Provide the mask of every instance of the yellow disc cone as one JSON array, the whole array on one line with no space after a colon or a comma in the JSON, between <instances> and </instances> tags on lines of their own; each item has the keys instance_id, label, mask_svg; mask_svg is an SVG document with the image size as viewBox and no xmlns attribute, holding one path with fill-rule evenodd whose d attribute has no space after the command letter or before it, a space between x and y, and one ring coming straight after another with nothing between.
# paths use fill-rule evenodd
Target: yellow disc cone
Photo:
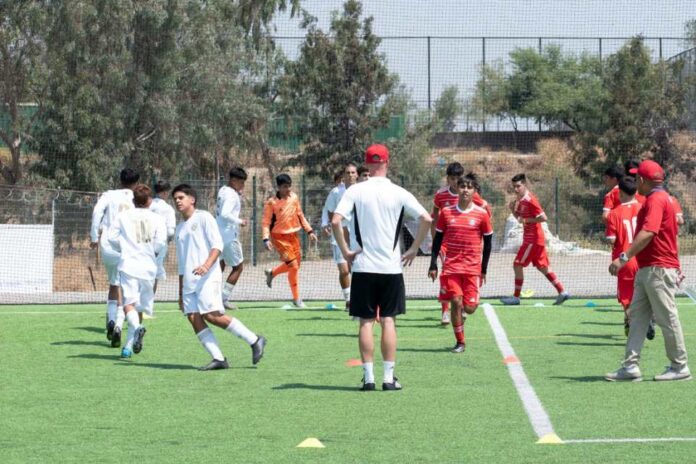
<instances>
[{"instance_id":1,"label":"yellow disc cone","mask_svg":"<svg viewBox=\"0 0 696 464\"><path fill-rule=\"evenodd\" d=\"M325 448L325 446L316 438L307 438L299 444L298 443L297 448Z\"/></svg>"}]
</instances>

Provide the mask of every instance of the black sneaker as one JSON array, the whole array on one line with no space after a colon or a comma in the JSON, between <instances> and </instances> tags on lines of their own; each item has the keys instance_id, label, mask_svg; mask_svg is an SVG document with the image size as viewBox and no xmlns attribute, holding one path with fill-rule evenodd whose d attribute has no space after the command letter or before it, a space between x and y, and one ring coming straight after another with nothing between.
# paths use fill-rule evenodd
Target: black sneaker
<instances>
[{"instance_id":1,"label":"black sneaker","mask_svg":"<svg viewBox=\"0 0 696 464\"><path fill-rule=\"evenodd\" d=\"M115 326L115 321L108 321L106 327L106 336L107 340L112 340L114 330Z\"/></svg>"},{"instance_id":2,"label":"black sneaker","mask_svg":"<svg viewBox=\"0 0 696 464\"><path fill-rule=\"evenodd\" d=\"M199 367L199 371L204 371L224 369L228 369L229 365L226 359L220 360L213 359L210 363L200 368Z\"/></svg>"},{"instance_id":3,"label":"black sneaker","mask_svg":"<svg viewBox=\"0 0 696 464\"><path fill-rule=\"evenodd\" d=\"M258 336L257 341L251 346L252 352L252 362L255 366L259 362L262 357L264 353L264 349L267 342L264 336Z\"/></svg>"},{"instance_id":4,"label":"black sneaker","mask_svg":"<svg viewBox=\"0 0 696 464\"><path fill-rule=\"evenodd\" d=\"M133 352L137 354L141 352L142 350L142 344L144 336L146 332L146 328L142 326L140 326L136 331L134 338L133 348Z\"/></svg>"},{"instance_id":5,"label":"black sneaker","mask_svg":"<svg viewBox=\"0 0 696 464\"><path fill-rule=\"evenodd\" d=\"M362 387L361 385L360 391L374 391L376 390L376 386L374 382L369 383L365 383L364 379L363 377L362 383Z\"/></svg>"},{"instance_id":6,"label":"black sneaker","mask_svg":"<svg viewBox=\"0 0 696 464\"><path fill-rule=\"evenodd\" d=\"M114 327L111 340L111 347L116 348L120 347L121 345L121 328L117 327Z\"/></svg>"},{"instance_id":7,"label":"black sneaker","mask_svg":"<svg viewBox=\"0 0 696 464\"><path fill-rule=\"evenodd\" d=\"M394 377L393 382L389 383L383 383L382 386L382 390L385 391L392 391L401 390L402 388L401 384L398 382L398 378Z\"/></svg>"},{"instance_id":8,"label":"black sneaker","mask_svg":"<svg viewBox=\"0 0 696 464\"><path fill-rule=\"evenodd\" d=\"M647 330L646 337L649 340L653 340L655 337L656 331L655 333L655 328L654 321L651 320L649 324L649 326Z\"/></svg>"},{"instance_id":9,"label":"black sneaker","mask_svg":"<svg viewBox=\"0 0 696 464\"><path fill-rule=\"evenodd\" d=\"M463 343L457 343L451 350L452 353L463 353L465 350L465 344Z\"/></svg>"}]
</instances>

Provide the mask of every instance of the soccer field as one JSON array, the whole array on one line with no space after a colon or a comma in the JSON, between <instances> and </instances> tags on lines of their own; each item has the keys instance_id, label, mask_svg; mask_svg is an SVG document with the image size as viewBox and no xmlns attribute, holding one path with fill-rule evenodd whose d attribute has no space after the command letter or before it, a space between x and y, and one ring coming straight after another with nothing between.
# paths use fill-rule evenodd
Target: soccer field
<instances>
[{"instance_id":1,"label":"soccer field","mask_svg":"<svg viewBox=\"0 0 696 464\"><path fill-rule=\"evenodd\" d=\"M398 320L399 347L396 371L404 388L401 392L359 392L362 369L350 365L357 357L357 327L342 310L324 310L325 302L311 302L309 310L283 310L279 302L249 303L233 314L269 339L265 358L252 368L249 346L217 328L215 332L232 369L205 373L195 369L210 360L174 304L157 304L155 319L146 321L148 331L142 353L125 362L119 359L120 350L109 347L103 332L104 305L42 306L0 306L2 397L1 462L272 462L689 462L696 454L696 382L657 383L649 380L667 364L660 332L643 350L643 382L616 384L603 381L603 374L619 367L625 341L620 308L613 300L593 300L596 306L586 306L587 300L571 300L561 307L553 307L550 300L529 299L521 307L494 306L487 316L482 307L466 322L467 351L459 356L448 352L454 341L451 328L441 328L435 302L409 300L407 314ZM696 317L691 300L678 300L688 349L694 349ZM510 364L522 367L529 386L519 394L508 370ZM563 444L538 444L538 432L550 426ZM505 337L521 364L504 357L496 340ZM527 415L525 405L536 399L547 415ZM306 438L317 438L325 448L296 448ZM496 316L501 323L494 332L488 318ZM381 379L381 359L375 361L377 382Z\"/></svg>"}]
</instances>

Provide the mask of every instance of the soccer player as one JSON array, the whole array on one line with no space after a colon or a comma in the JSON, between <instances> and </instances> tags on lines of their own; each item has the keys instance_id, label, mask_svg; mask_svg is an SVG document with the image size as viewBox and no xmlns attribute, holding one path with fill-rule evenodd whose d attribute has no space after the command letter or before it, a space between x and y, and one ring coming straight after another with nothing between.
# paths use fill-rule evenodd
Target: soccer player
<instances>
[{"instance_id":1,"label":"soccer player","mask_svg":"<svg viewBox=\"0 0 696 464\"><path fill-rule=\"evenodd\" d=\"M294 307L305 308L306 306L300 297L299 286L299 272L301 257L301 250L297 232L303 228L311 241L316 241L317 237L303 214L299 199L292 189L292 181L289 175L281 174L276 177L277 191L276 195L268 199L264 207L262 226L262 236L264 245L268 251L275 248L279 255L282 263L274 268L265 270L266 282L270 289L274 277L283 273L288 273L288 280L292 294Z\"/></svg>"},{"instance_id":2,"label":"soccer player","mask_svg":"<svg viewBox=\"0 0 696 464\"><path fill-rule=\"evenodd\" d=\"M229 364L223 355L215 336L206 323L210 323L229 332L245 341L251 348L253 365L257 364L263 356L266 340L263 336L258 336L246 327L239 319L230 317L225 314L221 291L222 281L222 271L218 260L224 247L217 223L210 213L196 209L196 191L188 184L181 184L174 188L172 195L177 209L183 217L176 230L176 244L179 278L179 308L185 314L200 342L213 359L210 363L199 369L204 371L229 368Z\"/></svg>"},{"instance_id":3,"label":"soccer player","mask_svg":"<svg viewBox=\"0 0 696 464\"><path fill-rule=\"evenodd\" d=\"M623 362L620 369L605 375L607 381L641 381L642 375L639 366L641 352L651 316L662 330L665 348L670 364L664 372L654 377L656 381L690 380L691 376L687 363L687 353L675 298L675 294L678 286L680 265L678 253L676 216L668 195L663 186L665 172L659 164L651 160L645 160L631 174L637 174L639 192L646 196L645 203L638 213L635 236L632 245L610 264L609 269L610 275L615 275L635 256L639 268L635 277L635 289L629 310L630 318L630 328Z\"/></svg>"},{"instance_id":4,"label":"soccer player","mask_svg":"<svg viewBox=\"0 0 696 464\"><path fill-rule=\"evenodd\" d=\"M634 178L629 176L624 176L619 181L618 187L621 204L610 211L606 219L606 239L613 244L612 253L612 261L627 250L633 242L636 226L638 212L642 206L635 200L636 186ZM634 279L638 268L637 261L633 257L617 274L617 298L624 310L624 328L626 336L628 336L630 323L628 310L633 296Z\"/></svg>"},{"instance_id":5,"label":"soccer player","mask_svg":"<svg viewBox=\"0 0 696 464\"><path fill-rule=\"evenodd\" d=\"M176 222L175 211L168 201L169 195L171 188L170 184L164 180L160 180L154 185L155 195L150 205L150 210L162 217L165 222L167 233L167 242L173 241L176 227ZM157 254L157 263L158 267L154 290L156 292L158 280L166 280L166 272L164 264L168 251L168 247L164 247L162 251Z\"/></svg>"},{"instance_id":6,"label":"soccer player","mask_svg":"<svg viewBox=\"0 0 696 464\"><path fill-rule=\"evenodd\" d=\"M141 314L145 312L152 317L154 301L154 286L158 270L157 256L167 248L167 228L163 219L156 213L150 210L152 190L147 186L139 183L133 189L133 202L136 208L125 210L118 215L114 226L109 229L109 241L113 248L121 253L118 266L125 316L129 325L127 341L121 352L121 358L130 358L132 353L140 353L146 329L141 324ZM119 339L123 321L118 320L114 332L114 336L118 333Z\"/></svg>"},{"instance_id":7,"label":"soccer player","mask_svg":"<svg viewBox=\"0 0 696 464\"><path fill-rule=\"evenodd\" d=\"M382 332L381 344L384 367L382 389L388 391L403 388L394 375L397 344L395 317L405 313L405 290L401 264L410 265L415 257L421 243L427 234L431 219L429 214L408 191L391 183L387 176L389 157L388 149L384 145L376 144L368 147L365 154L366 164L370 171L370 179L347 189L338 205L331 221L334 237L347 263L352 264L352 271L350 315L360 317L359 344L364 372L362 391L375 391L373 364L374 348L373 327L379 307ZM404 216L419 218L419 226L413 244L402 256L399 247L402 220ZM359 248L354 250L348 249L343 230L343 219L354 219L355 233Z\"/></svg>"},{"instance_id":8,"label":"soccer player","mask_svg":"<svg viewBox=\"0 0 696 464\"><path fill-rule=\"evenodd\" d=\"M606 169L603 176L603 184L609 189L604 197L602 218L606 222L609 212L621 204L619 196L619 188L618 186L620 179L624 177L624 170L619 166L613 166Z\"/></svg>"},{"instance_id":9,"label":"soccer player","mask_svg":"<svg viewBox=\"0 0 696 464\"><path fill-rule=\"evenodd\" d=\"M522 173L514 176L511 180L515 193L516 199L509 203L509 207L512 213L523 226L523 241L514 261L513 266L515 277L515 286L513 296L501 298L501 302L506 305L520 305L520 295L524 278L524 267L532 264L545 276L559 293L553 305L560 305L570 298L556 274L550 269L545 244L545 237L541 223L548 220L538 200L527 187L526 175Z\"/></svg>"},{"instance_id":10,"label":"soccer player","mask_svg":"<svg viewBox=\"0 0 696 464\"><path fill-rule=\"evenodd\" d=\"M434 281L438 276L437 260L441 246L445 245L447 249L447 258L444 262L441 277L446 293L450 298L452 310L452 322L456 343L451 352L462 353L465 349L464 323L468 315L474 313L479 304L479 287L485 282L492 245L492 227L489 214L485 209L472 203L478 186L474 176L465 176L458 180L459 197L457 205L440 209L436 233L433 240L433 251L428 276Z\"/></svg>"},{"instance_id":11,"label":"soccer player","mask_svg":"<svg viewBox=\"0 0 696 464\"><path fill-rule=\"evenodd\" d=\"M639 161L630 159L625 161L623 166L625 175L633 177L635 180L636 175L631 173L636 171L640 163ZM641 193L637 191L634 198L642 205L644 204L645 200L645 196L641 194Z\"/></svg>"},{"instance_id":12,"label":"soccer player","mask_svg":"<svg viewBox=\"0 0 696 464\"><path fill-rule=\"evenodd\" d=\"M370 177L370 173L369 169L365 166L363 165L358 168L358 182L363 182L369 179Z\"/></svg>"},{"instance_id":13,"label":"soccer player","mask_svg":"<svg viewBox=\"0 0 696 464\"><path fill-rule=\"evenodd\" d=\"M241 206L241 197L247 177L246 171L240 167L235 167L230 170L228 185L221 187L218 193L216 207L217 222L224 245L221 263L223 273L227 264L233 268L223 286L222 297L225 308L232 310L237 309L231 299L232 292L243 270L243 255L239 228L247 226L247 220L240 218Z\"/></svg>"},{"instance_id":14,"label":"soccer player","mask_svg":"<svg viewBox=\"0 0 696 464\"><path fill-rule=\"evenodd\" d=\"M328 219L325 231L330 234L330 222L337 206L346 189L355 184L358 178L357 167L354 163L348 163L344 168L342 175L343 182L331 190L325 202L324 208L327 210ZM337 265L339 272L339 280L346 306L346 311L349 311L350 303L350 267L343 257L332 235L330 239L332 248L334 261ZM348 225L345 220L343 226L345 231L347 231Z\"/></svg>"},{"instance_id":15,"label":"soccer player","mask_svg":"<svg viewBox=\"0 0 696 464\"><path fill-rule=\"evenodd\" d=\"M116 324L117 314L123 312L118 266L120 258L119 253L113 249L108 239L110 229L115 223L118 213L133 208L133 194L132 189L139 180L139 174L129 168L125 168L120 173L121 188L107 191L100 196L93 210L90 234L90 248L95 250L98 246L106 270L109 286L107 301L106 324L106 335L112 347L120 347L121 343L120 332L114 337L114 331Z\"/></svg>"}]
</instances>

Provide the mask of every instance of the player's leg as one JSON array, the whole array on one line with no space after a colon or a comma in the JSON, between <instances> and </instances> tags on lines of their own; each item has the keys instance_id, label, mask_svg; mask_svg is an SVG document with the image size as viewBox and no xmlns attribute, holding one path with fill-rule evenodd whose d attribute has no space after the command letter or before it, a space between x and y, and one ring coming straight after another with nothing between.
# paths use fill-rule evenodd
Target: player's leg
<instances>
[{"instance_id":1,"label":"player's leg","mask_svg":"<svg viewBox=\"0 0 696 464\"><path fill-rule=\"evenodd\" d=\"M246 342L252 348L252 364L257 364L263 356L266 343L265 337L257 335L249 329L237 318L230 317L219 311L214 311L203 314L204 320L227 331Z\"/></svg>"},{"instance_id":2,"label":"player's leg","mask_svg":"<svg viewBox=\"0 0 696 464\"><path fill-rule=\"evenodd\" d=\"M298 258L289 263L288 280L292 296L292 302L295 307L300 308L305 308L306 306L303 302L300 296L299 279L300 259Z\"/></svg>"},{"instance_id":3,"label":"player's leg","mask_svg":"<svg viewBox=\"0 0 696 464\"><path fill-rule=\"evenodd\" d=\"M205 310L199 302L198 293L189 293L182 296L184 312L195 333L204 349L211 355L212 361L208 364L200 368L200 370L210 370L225 369L229 367L228 363L221 350L215 336L208 326L200 313L201 309Z\"/></svg>"},{"instance_id":4,"label":"player's leg","mask_svg":"<svg viewBox=\"0 0 696 464\"><path fill-rule=\"evenodd\" d=\"M558 295L553 305L561 305L570 298L570 295L565 291L562 283L556 274L550 269L550 265L545 246L537 245L535 248L531 261L537 269L541 272L557 291Z\"/></svg>"},{"instance_id":5,"label":"player's leg","mask_svg":"<svg viewBox=\"0 0 696 464\"><path fill-rule=\"evenodd\" d=\"M378 302L373 284L372 278L373 274L356 272L352 274L351 285L351 298L350 315L359 319L359 323L358 344L362 362L363 374L363 384L360 390L367 391L371 391L375 390L375 382L373 361L374 351L373 328L377 311Z\"/></svg>"},{"instance_id":6,"label":"player's leg","mask_svg":"<svg viewBox=\"0 0 696 464\"><path fill-rule=\"evenodd\" d=\"M396 361L397 339L395 320L397 316L405 313L405 288L402 274L378 274L373 277L375 284L373 288L378 304L382 331L381 342L381 347L384 369L382 390L398 390L402 388L394 374Z\"/></svg>"},{"instance_id":7,"label":"player's leg","mask_svg":"<svg viewBox=\"0 0 696 464\"><path fill-rule=\"evenodd\" d=\"M139 324L140 324L138 330L134 332L133 349L132 348L133 353L137 354L141 352L143 347L143 342L144 336L147 330L143 323L143 317L146 313L150 318L153 317L154 305L154 285L156 281L143 279L139 280L140 300L135 308L137 312ZM131 323L129 319L129 336L131 332Z\"/></svg>"},{"instance_id":8,"label":"player's leg","mask_svg":"<svg viewBox=\"0 0 696 464\"><path fill-rule=\"evenodd\" d=\"M345 310L349 312L350 306L350 270L349 265L345 262L337 264L339 274L339 282L344 299L345 303Z\"/></svg>"},{"instance_id":9,"label":"player's leg","mask_svg":"<svg viewBox=\"0 0 696 464\"><path fill-rule=\"evenodd\" d=\"M448 325L451 319L450 310L450 300L452 299L452 295L447 292L446 277L441 274L439 277L440 287L438 299L441 305L441 325Z\"/></svg>"},{"instance_id":10,"label":"player's leg","mask_svg":"<svg viewBox=\"0 0 696 464\"><path fill-rule=\"evenodd\" d=\"M223 253L224 262L230 265L232 269L223 286L222 295L225 308L230 309L237 309L230 299L235 286L239 279L243 270L243 256L241 244L238 240L234 240L224 246L225 249Z\"/></svg>"},{"instance_id":11,"label":"player's leg","mask_svg":"<svg viewBox=\"0 0 696 464\"><path fill-rule=\"evenodd\" d=\"M455 339L455 345L450 351L454 353L460 353L464 352L466 343L464 330L465 318L462 309L462 295L455 295L450 301L450 308L452 319L452 326Z\"/></svg>"},{"instance_id":12,"label":"player's leg","mask_svg":"<svg viewBox=\"0 0 696 464\"><path fill-rule=\"evenodd\" d=\"M520 305L520 297L524 279L524 273L523 268L527 266L530 262L530 255L533 248L533 244L527 244L523 243L517 253L513 262L514 280L514 292L512 296L504 297L500 299L501 303L508 305Z\"/></svg>"}]
</instances>

